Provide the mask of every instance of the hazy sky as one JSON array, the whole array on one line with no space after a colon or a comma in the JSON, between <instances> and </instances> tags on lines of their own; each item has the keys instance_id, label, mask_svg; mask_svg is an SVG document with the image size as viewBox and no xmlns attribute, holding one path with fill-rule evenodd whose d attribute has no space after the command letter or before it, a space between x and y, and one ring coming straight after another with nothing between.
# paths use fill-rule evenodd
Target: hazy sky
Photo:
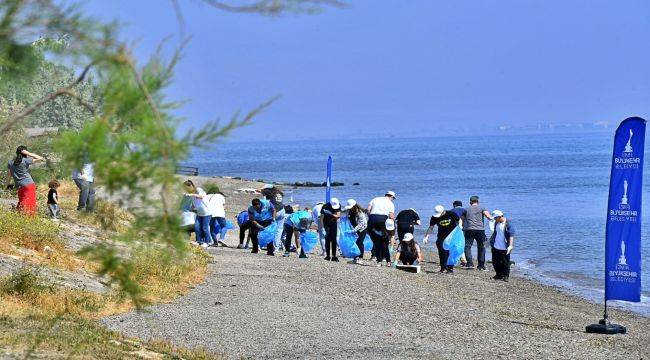
<instances>
[{"instance_id":1,"label":"hazy sky","mask_svg":"<svg viewBox=\"0 0 650 360\"><path fill-rule=\"evenodd\" d=\"M236 111L249 109L275 95L283 97L250 126L235 133L237 139L262 138L392 136L429 136L460 129L470 134L481 134L480 124L520 125L544 122L570 123L605 121L617 122L630 115L646 116L650 100L650 1L574 0L453 0L350 0L348 9L328 8L318 15L287 15L275 18L222 12L194 0L179 0L186 20L186 33L192 37L169 94L174 98L191 100L180 112L191 125L218 117L227 118ZM99 17L124 22L123 38L138 42L138 56L144 61L165 36L178 34L178 25L170 0L95 0L86 3L87 10Z\"/></svg>"}]
</instances>

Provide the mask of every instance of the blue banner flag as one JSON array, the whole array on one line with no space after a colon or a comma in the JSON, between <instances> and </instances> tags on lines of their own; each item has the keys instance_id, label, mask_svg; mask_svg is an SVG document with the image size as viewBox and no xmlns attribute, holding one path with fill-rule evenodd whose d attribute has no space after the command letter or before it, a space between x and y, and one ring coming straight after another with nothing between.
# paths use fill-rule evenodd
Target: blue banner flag
<instances>
[{"instance_id":1,"label":"blue banner flag","mask_svg":"<svg viewBox=\"0 0 650 360\"><path fill-rule=\"evenodd\" d=\"M329 203L331 199L331 189L332 169L332 163L333 161L331 156L328 156L327 166L326 181L326 203Z\"/></svg>"},{"instance_id":2,"label":"blue banner flag","mask_svg":"<svg viewBox=\"0 0 650 360\"><path fill-rule=\"evenodd\" d=\"M637 117L633 117L625 120L620 124L616 132L614 141L610 183L606 229L605 276L605 300L621 300L639 303L641 294L641 218L643 163L646 120Z\"/></svg>"}]
</instances>

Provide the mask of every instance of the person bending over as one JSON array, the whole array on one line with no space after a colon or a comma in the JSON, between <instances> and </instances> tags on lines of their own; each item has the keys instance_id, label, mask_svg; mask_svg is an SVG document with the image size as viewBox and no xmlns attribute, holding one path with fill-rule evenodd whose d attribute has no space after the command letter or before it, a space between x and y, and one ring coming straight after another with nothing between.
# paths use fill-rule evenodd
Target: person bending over
<instances>
[{"instance_id":1,"label":"person bending over","mask_svg":"<svg viewBox=\"0 0 650 360\"><path fill-rule=\"evenodd\" d=\"M409 233L405 233L403 238L398 247L394 263L395 265L400 261L405 265L417 265L421 262L423 262L423 254L418 244L414 240L413 234Z\"/></svg>"},{"instance_id":2,"label":"person bending over","mask_svg":"<svg viewBox=\"0 0 650 360\"><path fill-rule=\"evenodd\" d=\"M434 213L430 220L430 225L426 232L423 243L427 245L429 236L433 231L434 227L438 225L438 228L436 244L438 251L440 263L440 272L453 273L453 265L447 265L447 261L449 256L449 251L444 249L443 244L444 241L459 224L459 218L455 213L445 210L444 206L440 205L436 205L434 209Z\"/></svg>"},{"instance_id":3,"label":"person bending over","mask_svg":"<svg viewBox=\"0 0 650 360\"><path fill-rule=\"evenodd\" d=\"M253 245L252 253L259 253L259 246L258 233L262 230L273 223L276 216L276 212L272 203L268 200L252 199L251 205L248 209L250 225L250 234ZM272 255L273 253L273 247L269 250L267 245L267 254Z\"/></svg>"},{"instance_id":4,"label":"person bending over","mask_svg":"<svg viewBox=\"0 0 650 360\"><path fill-rule=\"evenodd\" d=\"M292 234L295 239L295 243L296 249L300 249L300 253L299 258L307 258L307 257L300 243L300 236L306 232L311 227L313 223L311 214L308 208L307 209L298 211L291 214L285 221L285 227L287 230L285 241L285 250L284 257L289 257L290 255L291 242Z\"/></svg>"}]
</instances>

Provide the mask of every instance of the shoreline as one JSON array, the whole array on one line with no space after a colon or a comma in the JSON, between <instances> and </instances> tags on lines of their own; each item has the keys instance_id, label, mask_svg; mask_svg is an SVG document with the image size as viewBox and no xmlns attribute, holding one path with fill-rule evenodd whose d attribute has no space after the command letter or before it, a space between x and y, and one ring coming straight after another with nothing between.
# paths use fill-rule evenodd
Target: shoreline
<instances>
[{"instance_id":1,"label":"shoreline","mask_svg":"<svg viewBox=\"0 0 650 360\"><path fill-rule=\"evenodd\" d=\"M171 303L154 305L141 312L134 311L102 319L102 323L112 330L147 340L162 339L184 347L203 348L227 358L394 358L399 357L464 359L468 357L560 358L570 353L572 358L648 358L650 353L645 344L650 343L650 318L628 310L611 308L611 320L628 328L628 334L607 336L584 333L585 326L599 321L603 306L557 287L540 283L524 276L520 267L513 269L510 283L490 280L491 272L457 270L451 275L437 273L437 254L427 249L425 253L426 260L421 274L412 274L393 269L354 265L345 259L340 263L327 262L313 253L307 260L299 260L294 253L288 258L267 256L233 248L238 242L238 230L228 232L226 240L230 247L208 248L212 259L206 281ZM228 219L232 217L256 195L232 193L239 187L259 187L263 183L217 177L189 177L202 184L209 180L217 183L226 194Z\"/></svg>"},{"instance_id":2,"label":"shoreline","mask_svg":"<svg viewBox=\"0 0 650 360\"><path fill-rule=\"evenodd\" d=\"M513 267L513 275L541 285L559 289L569 295L578 297L589 302L600 306L604 306L603 296L604 292L603 289L579 283L569 277L565 278L554 276L546 271L538 269L534 266L524 266L526 261L534 260L534 258L523 258L524 261L518 261ZM270 181L261 182L262 179L246 179L241 177L221 176L200 176L196 179L204 179L218 181L227 181L240 182L243 184L255 184L260 187L267 183L278 185L284 189L288 189L292 197L295 196L301 197L300 193L302 189L287 183ZM646 295L642 295L642 303L630 303L614 301L608 302L608 307L631 312L646 317L650 317L650 308L648 304L650 297ZM436 246L425 246L426 249L432 250ZM488 266L488 273L493 273L491 266ZM459 268L457 271L466 271ZM310 207L314 204L306 204ZM485 249L488 253L490 249ZM487 264L491 264L490 259Z\"/></svg>"}]
</instances>

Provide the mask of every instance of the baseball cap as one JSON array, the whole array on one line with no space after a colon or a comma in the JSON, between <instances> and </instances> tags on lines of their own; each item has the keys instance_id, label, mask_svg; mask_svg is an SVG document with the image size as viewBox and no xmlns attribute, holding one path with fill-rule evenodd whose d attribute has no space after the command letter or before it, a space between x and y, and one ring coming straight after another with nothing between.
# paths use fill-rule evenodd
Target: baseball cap
<instances>
[{"instance_id":1,"label":"baseball cap","mask_svg":"<svg viewBox=\"0 0 650 360\"><path fill-rule=\"evenodd\" d=\"M502 211L498 210L494 210L492 213L493 218L501 217L505 215L504 214Z\"/></svg>"},{"instance_id":2,"label":"baseball cap","mask_svg":"<svg viewBox=\"0 0 650 360\"><path fill-rule=\"evenodd\" d=\"M433 217L439 218L444 212L445 210L444 206L440 205L436 205L434 208L434 212Z\"/></svg>"},{"instance_id":3,"label":"baseball cap","mask_svg":"<svg viewBox=\"0 0 650 360\"><path fill-rule=\"evenodd\" d=\"M331 198L330 203L333 209L337 210L340 209L340 201L336 198Z\"/></svg>"},{"instance_id":4,"label":"baseball cap","mask_svg":"<svg viewBox=\"0 0 650 360\"><path fill-rule=\"evenodd\" d=\"M395 198L396 196L395 192L391 191L387 191L385 195L386 196L391 196Z\"/></svg>"},{"instance_id":5,"label":"baseball cap","mask_svg":"<svg viewBox=\"0 0 650 360\"><path fill-rule=\"evenodd\" d=\"M405 233L403 238L402 241L406 241L407 242L412 241L414 237L413 234L409 233Z\"/></svg>"},{"instance_id":6,"label":"baseball cap","mask_svg":"<svg viewBox=\"0 0 650 360\"><path fill-rule=\"evenodd\" d=\"M346 205L345 210L348 210L355 206L358 203L353 199L348 199L347 202L347 207Z\"/></svg>"},{"instance_id":7,"label":"baseball cap","mask_svg":"<svg viewBox=\"0 0 650 360\"><path fill-rule=\"evenodd\" d=\"M395 229L395 224L393 220L391 219L387 219L385 223L386 230L391 231Z\"/></svg>"}]
</instances>

